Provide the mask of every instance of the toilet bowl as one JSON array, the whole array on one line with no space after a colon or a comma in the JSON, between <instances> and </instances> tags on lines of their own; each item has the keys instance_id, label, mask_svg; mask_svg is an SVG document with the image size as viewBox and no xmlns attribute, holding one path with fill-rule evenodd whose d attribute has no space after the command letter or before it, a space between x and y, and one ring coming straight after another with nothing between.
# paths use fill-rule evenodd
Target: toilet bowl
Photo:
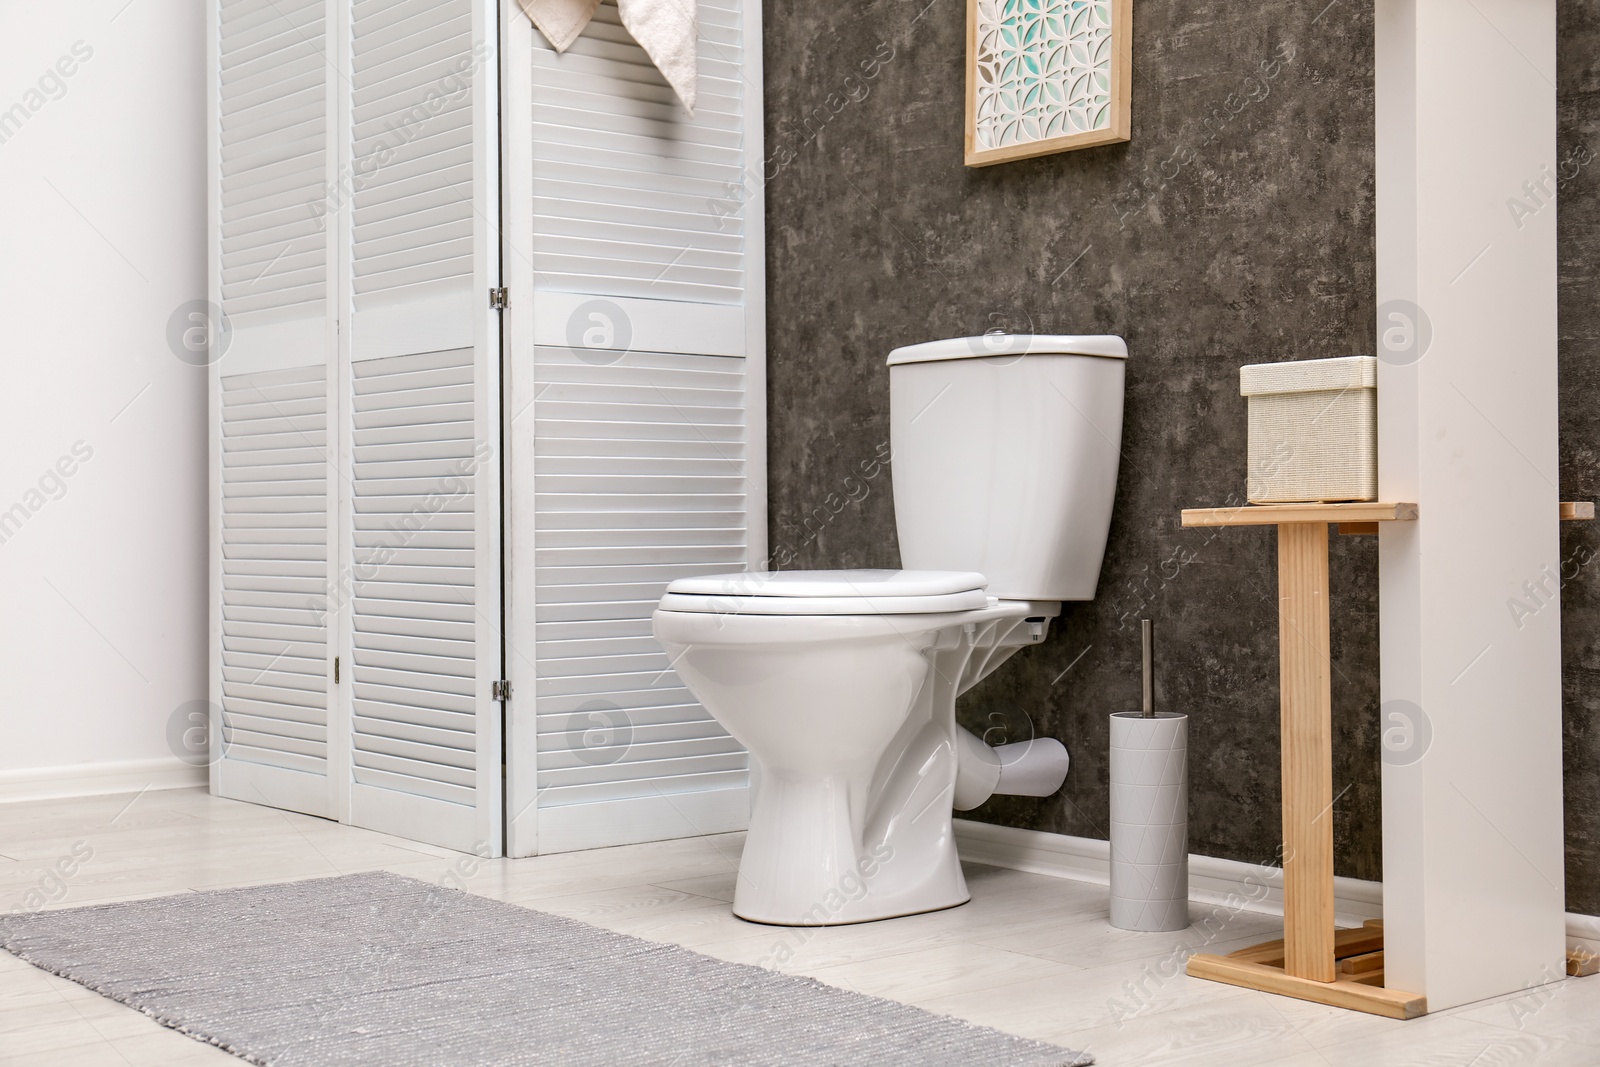
<instances>
[{"instance_id":1,"label":"toilet bowl","mask_svg":"<svg viewBox=\"0 0 1600 1067\"><path fill-rule=\"evenodd\" d=\"M969 899L953 843L952 811L963 753L954 716L955 698L1017 648L1035 642L1058 605L997 601L986 596L980 574L955 572L844 571L722 575L674 581L653 617L654 631L684 682L711 713L754 757L760 772L733 907L736 915L753 921L780 924L851 923L949 907ZM991 777L984 767L970 789Z\"/></svg>"},{"instance_id":2,"label":"toilet bowl","mask_svg":"<svg viewBox=\"0 0 1600 1067\"><path fill-rule=\"evenodd\" d=\"M825 925L868 921L952 907L970 899L953 842L953 811L976 807L995 793L1046 796L1060 789L1069 765L1066 748L1053 737L993 748L956 724L955 700L1022 648L1042 642L1063 601L1092 598L1108 531L1119 449L1125 349L1119 337L1009 337L1000 351L990 339L962 339L898 349L890 356L893 479L903 570L756 572L685 577L670 584L653 617L653 630L683 682L752 757L752 812L732 910L747 921L789 925Z\"/></svg>"}]
</instances>

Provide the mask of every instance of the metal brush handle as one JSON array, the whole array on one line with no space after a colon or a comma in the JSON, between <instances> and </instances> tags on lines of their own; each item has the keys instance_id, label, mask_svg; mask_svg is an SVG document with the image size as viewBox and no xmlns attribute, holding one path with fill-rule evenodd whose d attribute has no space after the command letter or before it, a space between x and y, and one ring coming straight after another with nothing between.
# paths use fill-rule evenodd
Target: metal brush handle
<instances>
[{"instance_id":1,"label":"metal brush handle","mask_svg":"<svg viewBox=\"0 0 1600 1067\"><path fill-rule=\"evenodd\" d=\"M1141 622L1142 638L1142 678L1143 716L1148 717L1155 717L1153 671L1153 620L1144 618Z\"/></svg>"}]
</instances>

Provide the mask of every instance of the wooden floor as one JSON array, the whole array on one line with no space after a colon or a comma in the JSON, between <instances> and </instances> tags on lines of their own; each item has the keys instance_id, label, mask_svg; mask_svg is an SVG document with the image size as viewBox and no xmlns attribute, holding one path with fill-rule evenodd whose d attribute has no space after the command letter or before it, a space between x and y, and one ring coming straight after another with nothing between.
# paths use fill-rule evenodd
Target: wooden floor
<instances>
[{"instance_id":1,"label":"wooden floor","mask_svg":"<svg viewBox=\"0 0 1600 1067\"><path fill-rule=\"evenodd\" d=\"M953 911L852 927L798 931L742 923L728 912L742 835L723 836L485 864L464 879L470 891L740 962L757 963L792 953L789 971L1021 1034L1092 1051L1106 1067L1160 1064L1299 1067L1407 1065L1589 1067L1600 1063L1600 977L1568 980L1532 992L1401 1023L1189 978L1183 960L1193 950L1221 953L1277 935L1278 920L1249 913L1215 914L1219 934L1128 934L1108 928L1104 887L983 866L967 868L974 901ZM49 871L60 859L92 850L51 906L66 906L382 868L426 880L442 879L462 857L424 845L187 791L0 805L0 907L8 911L50 890ZM0 953L0 1064L10 1067L225 1064L242 1062L161 1027L135 1012ZM1191 913L1198 922L1214 912L1197 904ZM700 1062L690 1049L679 1067Z\"/></svg>"}]
</instances>

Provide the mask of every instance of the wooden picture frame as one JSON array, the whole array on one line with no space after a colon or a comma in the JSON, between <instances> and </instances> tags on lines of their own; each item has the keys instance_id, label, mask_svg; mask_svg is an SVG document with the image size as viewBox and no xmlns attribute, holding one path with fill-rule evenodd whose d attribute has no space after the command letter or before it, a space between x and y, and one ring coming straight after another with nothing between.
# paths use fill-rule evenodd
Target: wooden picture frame
<instances>
[{"instance_id":1,"label":"wooden picture frame","mask_svg":"<svg viewBox=\"0 0 1600 1067\"><path fill-rule=\"evenodd\" d=\"M1132 0L968 0L967 20L965 165L979 167L1056 152L1130 140Z\"/></svg>"}]
</instances>

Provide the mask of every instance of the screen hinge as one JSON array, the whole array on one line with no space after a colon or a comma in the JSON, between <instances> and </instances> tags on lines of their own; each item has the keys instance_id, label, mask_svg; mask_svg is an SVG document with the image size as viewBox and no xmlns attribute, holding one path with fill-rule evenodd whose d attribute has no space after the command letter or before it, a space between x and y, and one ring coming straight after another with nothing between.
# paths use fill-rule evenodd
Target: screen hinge
<instances>
[{"instance_id":1,"label":"screen hinge","mask_svg":"<svg viewBox=\"0 0 1600 1067\"><path fill-rule=\"evenodd\" d=\"M511 694L511 683L507 680L497 680L492 683L492 700L503 702L509 701Z\"/></svg>"},{"instance_id":2,"label":"screen hinge","mask_svg":"<svg viewBox=\"0 0 1600 1067\"><path fill-rule=\"evenodd\" d=\"M509 290L505 287L494 287L489 290L490 298L490 308L496 310L505 310L509 305Z\"/></svg>"},{"instance_id":3,"label":"screen hinge","mask_svg":"<svg viewBox=\"0 0 1600 1067\"><path fill-rule=\"evenodd\" d=\"M333 662L333 680L334 684L339 684L340 680L340 657L336 656Z\"/></svg>"}]
</instances>

